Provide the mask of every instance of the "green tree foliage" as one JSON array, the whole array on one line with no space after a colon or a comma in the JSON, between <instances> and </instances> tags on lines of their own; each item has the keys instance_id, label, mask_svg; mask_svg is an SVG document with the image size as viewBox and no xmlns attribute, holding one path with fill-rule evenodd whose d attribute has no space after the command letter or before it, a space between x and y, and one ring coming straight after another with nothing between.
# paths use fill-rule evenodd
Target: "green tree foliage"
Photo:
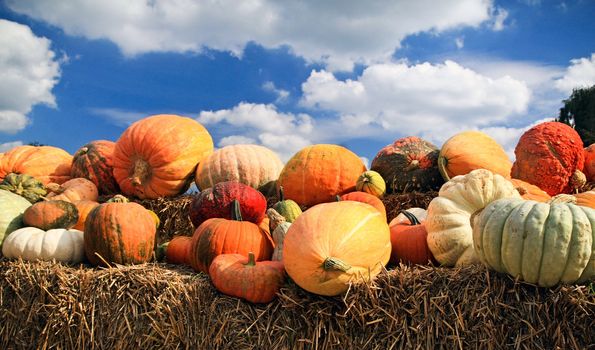
<instances>
[{"instance_id":1,"label":"green tree foliage","mask_svg":"<svg viewBox=\"0 0 595 350\"><path fill-rule=\"evenodd\" d=\"M33 142L29 142L28 145L33 146L39 147L40 146L45 146L45 145L37 141L31 141Z\"/></svg>"},{"instance_id":2,"label":"green tree foliage","mask_svg":"<svg viewBox=\"0 0 595 350\"><path fill-rule=\"evenodd\" d=\"M560 109L560 113L557 121L567 124L575 128L583 141L585 147L591 144L595 143L595 85L588 88L574 89L570 97L564 101L564 107Z\"/></svg>"}]
</instances>

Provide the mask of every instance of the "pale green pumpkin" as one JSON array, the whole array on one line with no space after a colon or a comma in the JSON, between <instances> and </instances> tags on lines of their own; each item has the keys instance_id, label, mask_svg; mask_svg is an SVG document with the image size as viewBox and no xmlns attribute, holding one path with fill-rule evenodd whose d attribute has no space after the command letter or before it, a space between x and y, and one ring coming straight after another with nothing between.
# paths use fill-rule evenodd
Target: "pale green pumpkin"
<instances>
[{"instance_id":1,"label":"pale green pumpkin","mask_svg":"<svg viewBox=\"0 0 595 350\"><path fill-rule=\"evenodd\" d=\"M478 215L473 218L473 237L475 253L482 262L492 269L509 274L524 281L546 287L551 287L561 283L581 282L595 277L595 250L593 244L595 240L595 210L568 203L557 203L551 204L510 198L496 200L490 204Z\"/></svg>"},{"instance_id":2,"label":"pale green pumpkin","mask_svg":"<svg viewBox=\"0 0 595 350\"><path fill-rule=\"evenodd\" d=\"M22 218L25 210L32 204L24 198L11 192L3 190L0 190L0 243L1 245L5 236L14 231L24 226Z\"/></svg>"},{"instance_id":3,"label":"pale green pumpkin","mask_svg":"<svg viewBox=\"0 0 595 350\"><path fill-rule=\"evenodd\" d=\"M371 170L363 172L357 180L356 185L356 190L368 193L373 195L379 198L383 197L386 191L386 183L382 176L378 172Z\"/></svg>"},{"instance_id":4,"label":"pale green pumpkin","mask_svg":"<svg viewBox=\"0 0 595 350\"><path fill-rule=\"evenodd\" d=\"M274 204L273 207L276 211L284 217L287 222L291 223L295 221L302 213L300 206L294 201L290 199L285 199L284 194L283 187L280 187L279 192L279 201Z\"/></svg>"}]
</instances>

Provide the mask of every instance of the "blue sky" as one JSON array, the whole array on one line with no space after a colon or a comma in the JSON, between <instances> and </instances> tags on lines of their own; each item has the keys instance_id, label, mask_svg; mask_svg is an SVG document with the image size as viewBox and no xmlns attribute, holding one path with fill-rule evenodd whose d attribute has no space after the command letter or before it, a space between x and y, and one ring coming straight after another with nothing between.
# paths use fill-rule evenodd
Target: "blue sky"
<instances>
[{"instance_id":1,"label":"blue sky","mask_svg":"<svg viewBox=\"0 0 595 350\"><path fill-rule=\"evenodd\" d=\"M99 139L116 140L129 123L151 114L174 113L197 119L212 133L217 148L234 143L259 143L277 151L284 160L306 145L316 143L335 143L347 146L361 156L371 160L380 148L398 138L413 135L420 136L439 146L451 135L467 129L480 129L497 139L513 158L513 149L521 133L535 123L556 116L562 100L570 95L573 88L595 84L595 1L548 1L530 0L508 1L469 0L447 1L327 1L279 2L262 0L226 1L155 0L151 1L59 1L9 0L0 2L0 78L0 152L18 144L36 141L66 149L72 153L86 142Z\"/></svg>"}]
</instances>

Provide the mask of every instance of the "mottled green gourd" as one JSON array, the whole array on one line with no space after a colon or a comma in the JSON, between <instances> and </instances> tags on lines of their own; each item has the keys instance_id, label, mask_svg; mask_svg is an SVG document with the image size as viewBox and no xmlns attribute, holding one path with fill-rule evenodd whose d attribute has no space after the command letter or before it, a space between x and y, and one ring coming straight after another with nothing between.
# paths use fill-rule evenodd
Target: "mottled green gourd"
<instances>
[{"instance_id":1,"label":"mottled green gourd","mask_svg":"<svg viewBox=\"0 0 595 350\"><path fill-rule=\"evenodd\" d=\"M294 201L290 199L285 199L284 196L283 187L280 187L279 192L279 201L273 205L273 209L274 209L285 218L287 222L291 223L295 221L302 213L300 206Z\"/></svg>"},{"instance_id":2,"label":"mottled green gourd","mask_svg":"<svg viewBox=\"0 0 595 350\"><path fill-rule=\"evenodd\" d=\"M23 197L31 203L35 203L43 199L43 198L48 193L42 182L31 176L26 174L9 173L0 184L0 189L9 191Z\"/></svg>"},{"instance_id":3,"label":"mottled green gourd","mask_svg":"<svg viewBox=\"0 0 595 350\"><path fill-rule=\"evenodd\" d=\"M381 175L377 172L372 170L368 170L361 174L356 183L356 190L359 191L368 193L373 195L379 198L383 197L386 191L386 185L385 181Z\"/></svg>"},{"instance_id":4,"label":"mottled green gourd","mask_svg":"<svg viewBox=\"0 0 595 350\"><path fill-rule=\"evenodd\" d=\"M595 277L595 252L593 245L595 238L595 210L568 203L542 203L519 199L507 198L497 200L488 205L481 213L472 217L474 249L480 261L492 269L543 287L552 287L561 283L583 282Z\"/></svg>"}]
</instances>

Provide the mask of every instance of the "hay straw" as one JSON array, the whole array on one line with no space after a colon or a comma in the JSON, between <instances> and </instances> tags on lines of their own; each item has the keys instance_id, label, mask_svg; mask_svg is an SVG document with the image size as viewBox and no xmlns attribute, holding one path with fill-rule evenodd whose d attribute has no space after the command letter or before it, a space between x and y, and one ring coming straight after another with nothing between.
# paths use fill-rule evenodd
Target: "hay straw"
<instances>
[{"instance_id":1,"label":"hay straw","mask_svg":"<svg viewBox=\"0 0 595 350\"><path fill-rule=\"evenodd\" d=\"M353 285L346 295L331 298L313 295L288 282L274 302L264 305L254 305L217 293L205 274L196 274L186 268L163 264L152 264L106 269L76 268L48 262L29 263L0 260L0 348L74 348L97 349L109 348L136 349L150 347L160 348L241 349L410 349L502 349L589 349L595 345L595 294L586 286L562 286L550 290L519 283L506 276L490 272L479 266L456 269L399 266L380 275L374 285Z\"/></svg>"},{"instance_id":2,"label":"hay straw","mask_svg":"<svg viewBox=\"0 0 595 350\"><path fill-rule=\"evenodd\" d=\"M432 199L438 195L438 192L434 191L427 192L415 192L400 194L391 194L384 197L382 201L385 206L388 222L389 222L403 210L415 207L426 209Z\"/></svg>"},{"instance_id":3,"label":"hay straw","mask_svg":"<svg viewBox=\"0 0 595 350\"><path fill-rule=\"evenodd\" d=\"M160 219L160 225L157 232L157 238L156 243L157 245L169 240L176 235L192 236L194 229L189 216L189 208L193 197L190 195L183 195L172 198L164 198L137 200L138 203L155 212Z\"/></svg>"}]
</instances>

